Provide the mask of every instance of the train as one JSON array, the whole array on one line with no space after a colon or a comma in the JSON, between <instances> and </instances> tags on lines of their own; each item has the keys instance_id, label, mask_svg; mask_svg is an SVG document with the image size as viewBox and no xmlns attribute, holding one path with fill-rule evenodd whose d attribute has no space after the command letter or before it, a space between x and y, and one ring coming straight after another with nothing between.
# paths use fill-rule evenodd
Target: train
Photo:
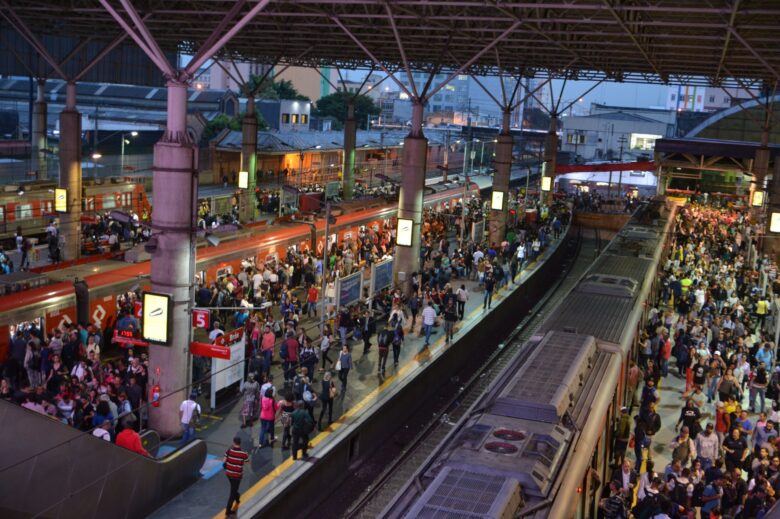
<instances>
[{"instance_id":1,"label":"train","mask_svg":"<svg viewBox=\"0 0 780 519\"><path fill-rule=\"evenodd\" d=\"M0 193L0 242L6 243L14 237L19 226L25 236L43 235L44 231L50 220L58 217L54 207L54 189L58 186L56 182L43 180L5 186ZM89 223L97 214L112 210L133 211L140 215L149 210L149 203L145 192L144 183L133 177L110 177L97 179L83 179L82 220Z\"/></svg>"},{"instance_id":2,"label":"train","mask_svg":"<svg viewBox=\"0 0 780 519\"><path fill-rule=\"evenodd\" d=\"M117 318L117 297L129 291L148 288L151 266L149 261L131 264L116 260L103 260L84 264L50 273L50 282L20 292L0 295L0 363L8 353L9 340L17 327L33 323L45 333L66 323L92 324L101 328L111 327ZM238 239L221 243L217 246L197 249L196 272L198 279L208 283L242 268L242 262L253 260L259 263L274 258L284 258L289 246L305 252L314 246L310 224L291 223L282 225L275 225ZM337 216L335 225L330 226L330 240L337 239L341 242L357 235L361 228L369 228L379 231L393 225L398 206L384 205ZM446 211L464 197L464 187L459 187L430 192L424 199L425 207ZM313 223L316 227L316 254L321 254L325 241L324 222L320 220ZM75 282L77 277L87 285L88 295L78 294ZM479 187L472 183L465 191L466 196L479 195Z\"/></svg>"},{"instance_id":3,"label":"train","mask_svg":"<svg viewBox=\"0 0 780 519\"><path fill-rule=\"evenodd\" d=\"M517 353L501 373L385 508L383 518L450 517L597 518L599 501L610 478L614 442L613 431L622 407L631 405L632 397L628 381L629 362L638 357L639 337L657 297L657 269L670 248L677 202L658 200L643 204Z\"/></svg>"}]
</instances>

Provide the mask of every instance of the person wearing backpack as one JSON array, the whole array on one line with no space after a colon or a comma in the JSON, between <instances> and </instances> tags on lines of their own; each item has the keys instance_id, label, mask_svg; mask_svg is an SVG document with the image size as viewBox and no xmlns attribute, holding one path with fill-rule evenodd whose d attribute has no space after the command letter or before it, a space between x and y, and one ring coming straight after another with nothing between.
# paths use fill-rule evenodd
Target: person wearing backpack
<instances>
[{"instance_id":1,"label":"person wearing backpack","mask_svg":"<svg viewBox=\"0 0 780 519\"><path fill-rule=\"evenodd\" d=\"M391 325L389 322L378 335L377 340L379 355L377 370L378 368L378 374L383 375L385 374L385 368L389 352L390 345L393 340L393 332L391 329Z\"/></svg>"},{"instance_id":2,"label":"person wearing backpack","mask_svg":"<svg viewBox=\"0 0 780 519\"><path fill-rule=\"evenodd\" d=\"M183 401L180 406L179 412L182 434L181 446L186 445L189 441L195 437L195 430L201 414L201 407L195 400L197 396L196 392L193 391L189 396L189 398Z\"/></svg>"},{"instance_id":3,"label":"person wearing backpack","mask_svg":"<svg viewBox=\"0 0 780 519\"><path fill-rule=\"evenodd\" d=\"M683 425L678 436L670 443L670 448L673 449L672 454L672 458L674 461L678 461L684 466L697 457L695 444L689 433L689 428Z\"/></svg>"},{"instance_id":4,"label":"person wearing backpack","mask_svg":"<svg viewBox=\"0 0 780 519\"><path fill-rule=\"evenodd\" d=\"M298 451L302 449L302 456L305 460L308 456L309 435L314 429L315 423L313 419L306 410L302 402L295 402L295 410L292 414L292 459L297 461L298 455Z\"/></svg>"},{"instance_id":5,"label":"person wearing backpack","mask_svg":"<svg viewBox=\"0 0 780 519\"><path fill-rule=\"evenodd\" d=\"M640 501L636 505L633 509L632 513L635 519L650 519L660 513L660 488L663 484L663 480L659 477L655 477L651 483L650 487L646 489L646 496Z\"/></svg>"}]
</instances>

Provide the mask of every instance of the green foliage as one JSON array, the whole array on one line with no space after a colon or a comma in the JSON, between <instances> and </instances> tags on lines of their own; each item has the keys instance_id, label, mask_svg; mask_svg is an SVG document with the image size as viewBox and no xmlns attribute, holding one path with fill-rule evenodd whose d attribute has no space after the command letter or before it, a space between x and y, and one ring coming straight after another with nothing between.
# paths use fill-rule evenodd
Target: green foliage
<instances>
[{"instance_id":1,"label":"green foliage","mask_svg":"<svg viewBox=\"0 0 780 519\"><path fill-rule=\"evenodd\" d=\"M334 129L338 129L342 128L347 116L347 104L354 94L340 91L321 98L313 109L312 114L321 117L333 117L338 123ZM367 120L368 116L375 116L380 114L381 110L373 101L370 97L363 95L359 95L354 99L355 109L355 117L359 128L366 129Z\"/></svg>"},{"instance_id":2,"label":"green foliage","mask_svg":"<svg viewBox=\"0 0 780 519\"><path fill-rule=\"evenodd\" d=\"M207 125L202 136L201 142L204 146L212 139L218 135L221 131L227 128L233 131L240 131L242 126L243 113L238 116L232 117L221 113L214 117ZM257 113L258 125L258 130L265 130L269 128L268 124L259 113Z\"/></svg>"},{"instance_id":3,"label":"green foliage","mask_svg":"<svg viewBox=\"0 0 780 519\"><path fill-rule=\"evenodd\" d=\"M260 99L275 100L294 100L310 102L309 98L299 93L290 80L282 80L276 81L271 78L267 78L261 82L259 76L251 75L247 85L250 91L255 90L259 86L256 97Z\"/></svg>"}]
</instances>

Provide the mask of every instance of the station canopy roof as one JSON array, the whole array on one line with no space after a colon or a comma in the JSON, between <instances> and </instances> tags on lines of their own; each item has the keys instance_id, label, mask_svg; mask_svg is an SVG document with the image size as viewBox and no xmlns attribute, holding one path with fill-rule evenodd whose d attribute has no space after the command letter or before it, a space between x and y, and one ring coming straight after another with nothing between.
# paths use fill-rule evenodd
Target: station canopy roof
<instances>
[{"instance_id":1,"label":"station canopy roof","mask_svg":"<svg viewBox=\"0 0 780 519\"><path fill-rule=\"evenodd\" d=\"M388 71L398 70L406 60L411 69L451 73L468 64L468 74L496 75L500 72L513 75L635 82L737 86L736 78L774 84L780 77L780 3L776 0L571 0L551 1L463 0L271 0L222 50L220 55L242 61L351 68L369 68L379 61ZM131 23L122 5L133 4L165 55L177 52L195 54L232 9L234 15L223 28L227 29L261 0L105 0ZM109 41L122 30L99 0L0 0L0 14L13 12L34 34ZM10 29L7 17L1 17L0 34Z\"/></svg>"}]
</instances>

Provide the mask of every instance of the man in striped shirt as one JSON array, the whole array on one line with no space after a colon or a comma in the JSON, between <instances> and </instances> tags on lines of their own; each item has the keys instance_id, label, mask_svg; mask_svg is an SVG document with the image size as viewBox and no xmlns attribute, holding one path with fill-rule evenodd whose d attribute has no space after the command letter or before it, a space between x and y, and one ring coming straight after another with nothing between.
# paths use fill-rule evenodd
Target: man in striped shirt
<instances>
[{"instance_id":1,"label":"man in striped shirt","mask_svg":"<svg viewBox=\"0 0 780 519\"><path fill-rule=\"evenodd\" d=\"M240 498L239 487L243 474L243 466L249 457L248 453L241 448L241 439L237 436L233 438L233 445L226 451L223 463L226 475L230 484L230 493L226 509L226 516L234 516L233 505L235 501L236 505L240 504Z\"/></svg>"}]
</instances>

